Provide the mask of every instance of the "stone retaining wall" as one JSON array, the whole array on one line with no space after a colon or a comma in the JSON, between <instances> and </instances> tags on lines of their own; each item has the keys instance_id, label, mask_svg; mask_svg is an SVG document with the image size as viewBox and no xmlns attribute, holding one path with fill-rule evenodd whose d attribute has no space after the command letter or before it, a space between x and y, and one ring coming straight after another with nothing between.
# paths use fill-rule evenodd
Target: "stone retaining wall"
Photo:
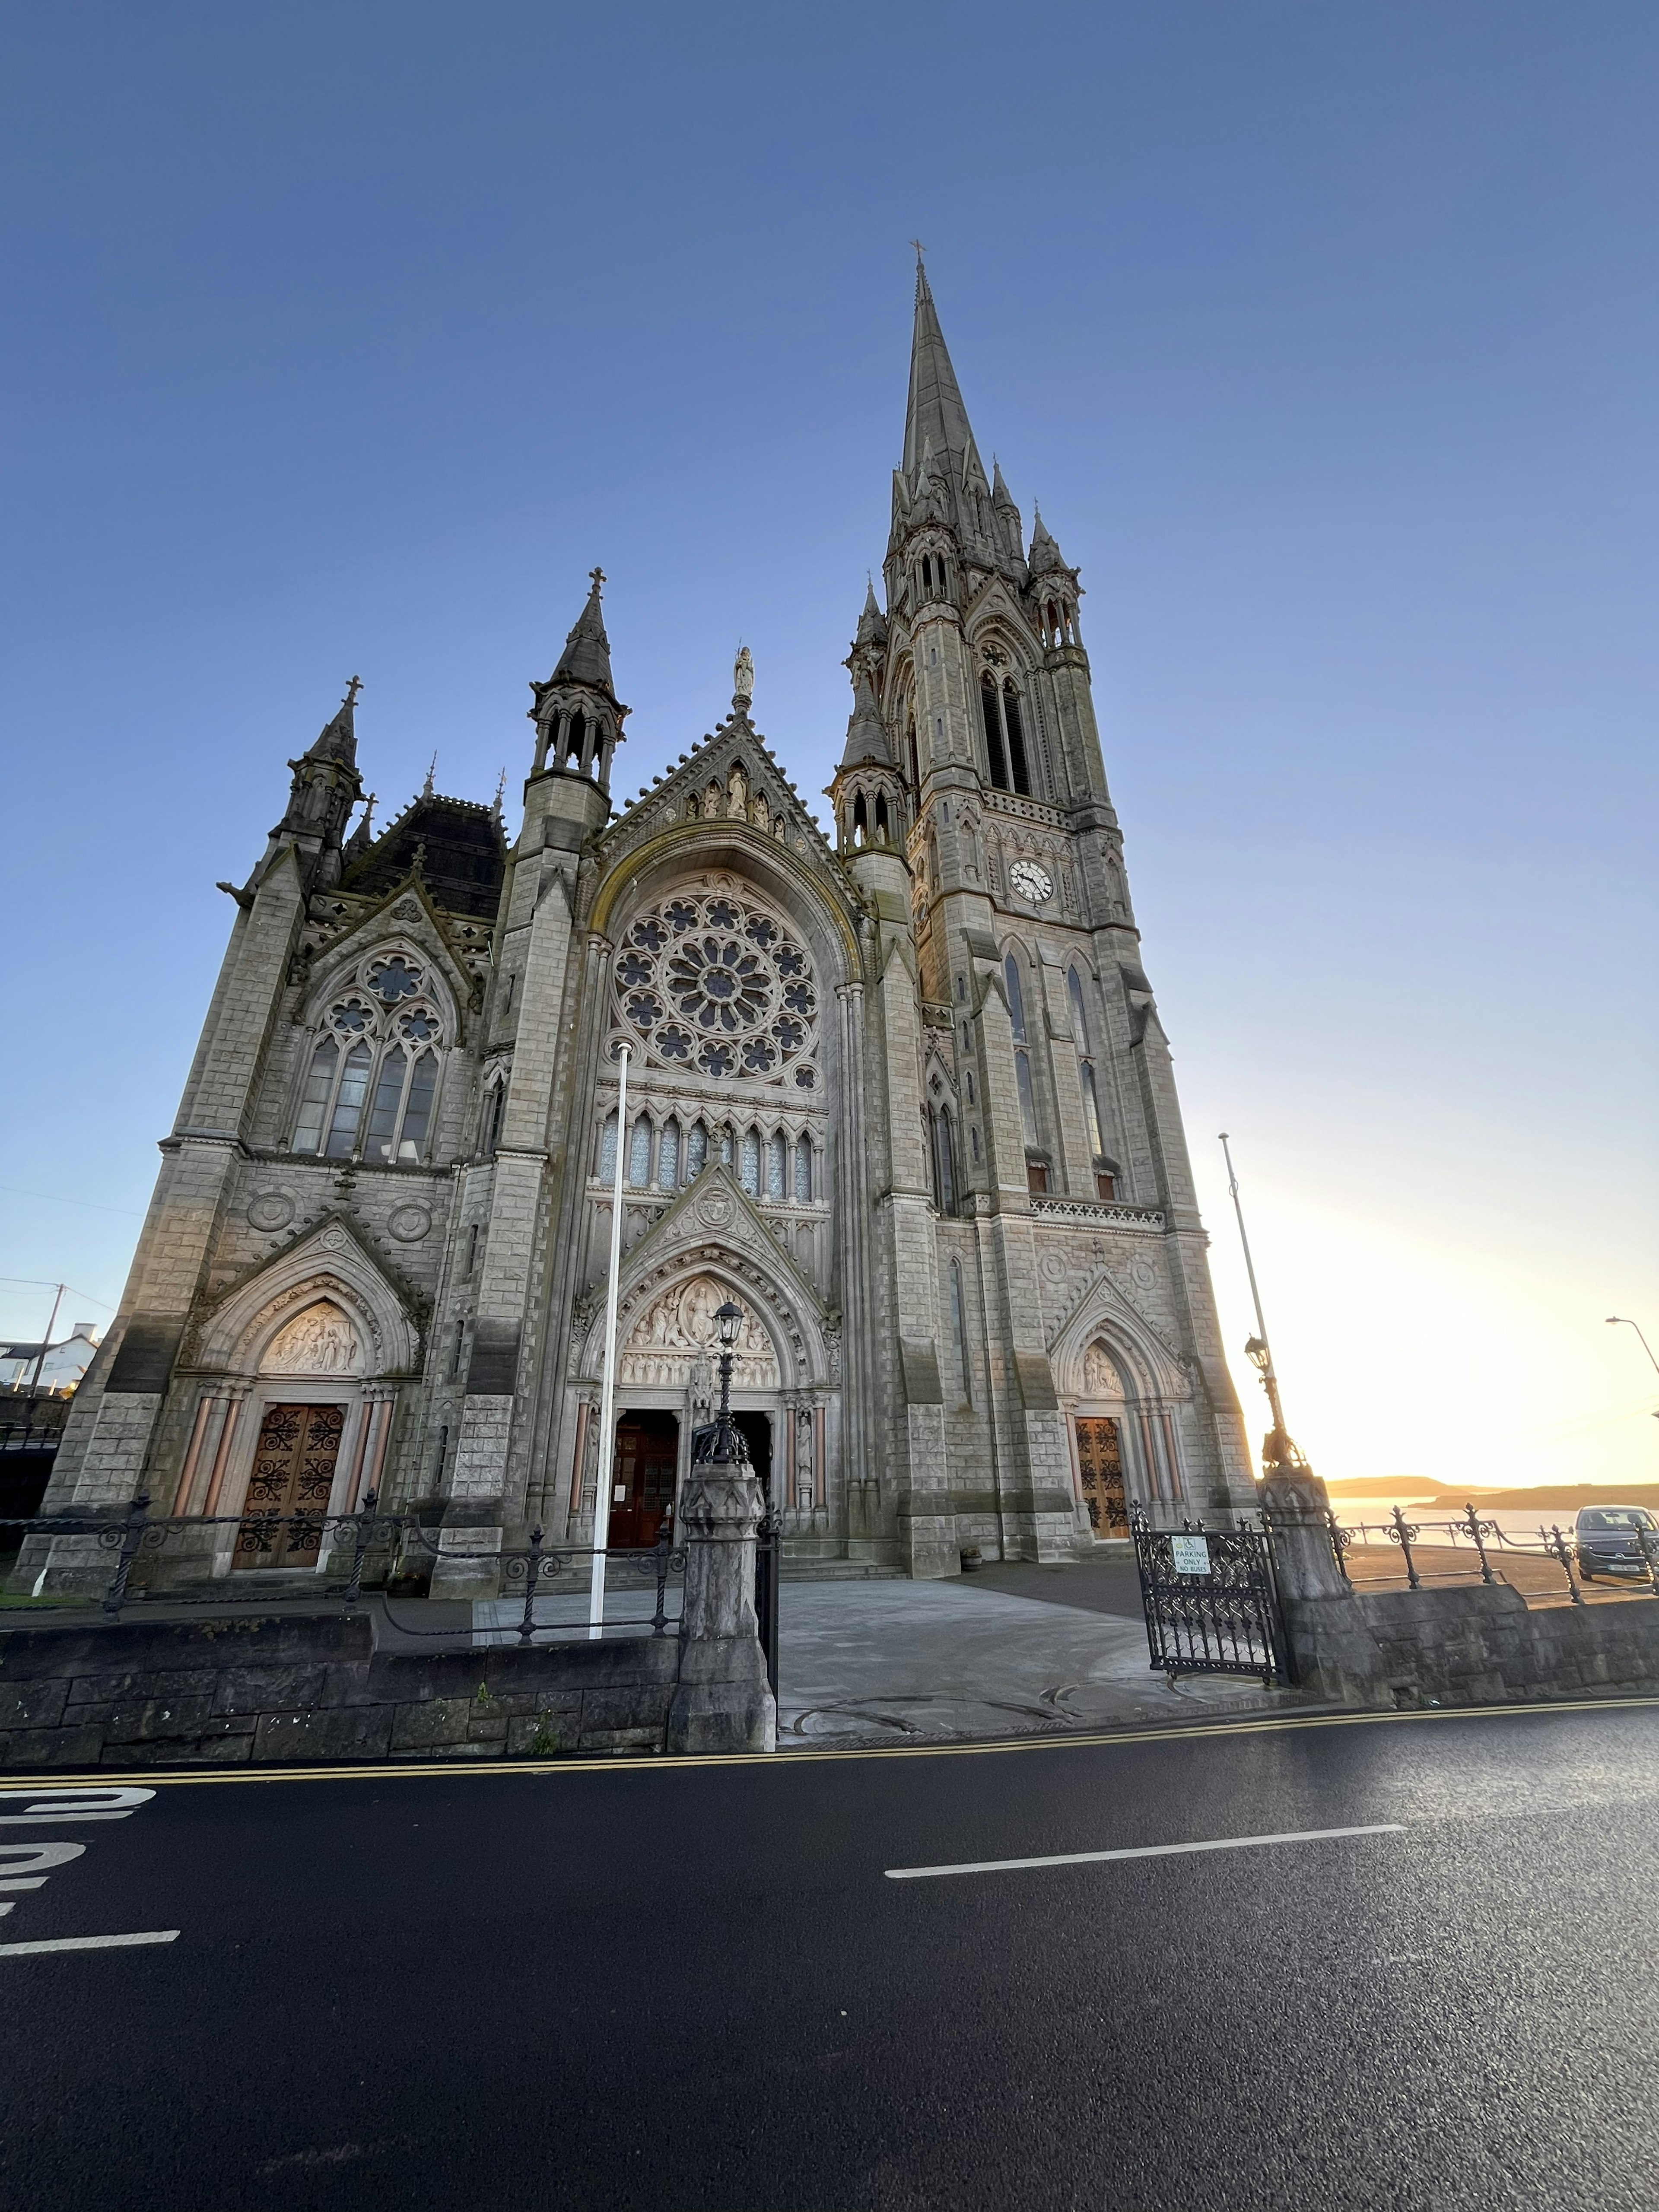
<instances>
[{"instance_id":1,"label":"stone retaining wall","mask_svg":"<svg viewBox=\"0 0 1659 2212\"><path fill-rule=\"evenodd\" d=\"M369 1617L286 1620L270 1617L16 1631L0 1638L0 1770L133 1768L154 1765L334 1764L431 1758L485 1759L565 1753L660 1753L674 1738L671 1720L684 1648L677 1638L472 1648L433 1654L376 1649ZM729 1748L763 1748L753 1740Z\"/></svg>"},{"instance_id":2,"label":"stone retaining wall","mask_svg":"<svg viewBox=\"0 0 1659 2212\"><path fill-rule=\"evenodd\" d=\"M1537 1701L1606 1693L1659 1691L1659 1601L1533 1608L1508 1584L1473 1584L1288 1601L1285 1611L1304 1684L1316 1695L1357 1705L1468 1705Z\"/></svg>"}]
</instances>

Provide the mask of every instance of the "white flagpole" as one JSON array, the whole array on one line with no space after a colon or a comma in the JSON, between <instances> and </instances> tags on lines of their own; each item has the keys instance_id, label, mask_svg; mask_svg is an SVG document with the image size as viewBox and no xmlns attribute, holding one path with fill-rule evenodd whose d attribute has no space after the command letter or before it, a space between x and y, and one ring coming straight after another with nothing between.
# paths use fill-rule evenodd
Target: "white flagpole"
<instances>
[{"instance_id":1,"label":"white flagpole","mask_svg":"<svg viewBox=\"0 0 1659 2212\"><path fill-rule=\"evenodd\" d=\"M623 1042L618 1051L619 1078L609 1275L606 1298L604 1360L597 1476L592 1542L593 1546L588 1636L591 1641L602 1638L605 1604L606 1557L615 1462L615 1426L614 1408L619 1272L623 1220L624 1158L629 1142L626 1124L627 1072L630 1048Z\"/></svg>"}]
</instances>

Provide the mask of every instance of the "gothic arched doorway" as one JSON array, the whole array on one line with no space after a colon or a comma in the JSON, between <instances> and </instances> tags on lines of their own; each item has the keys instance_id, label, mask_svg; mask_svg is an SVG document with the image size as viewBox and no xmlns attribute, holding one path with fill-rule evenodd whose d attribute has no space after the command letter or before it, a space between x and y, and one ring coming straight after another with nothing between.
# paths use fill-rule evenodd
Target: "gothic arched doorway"
<instances>
[{"instance_id":1,"label":"gothic arched doorway","mask_svg":"<svg viewBox=\"0 0 1659 2212\"><path fill-rule=\"evenodd\" d=\"M626 1413L618 1420L608 1538L609 1547L619 1550L649 1547L656 1542L662 1521L673 1504L678 1461L679 1421L672 1412L642 1410Z\"/></svg>"}]
</instances>

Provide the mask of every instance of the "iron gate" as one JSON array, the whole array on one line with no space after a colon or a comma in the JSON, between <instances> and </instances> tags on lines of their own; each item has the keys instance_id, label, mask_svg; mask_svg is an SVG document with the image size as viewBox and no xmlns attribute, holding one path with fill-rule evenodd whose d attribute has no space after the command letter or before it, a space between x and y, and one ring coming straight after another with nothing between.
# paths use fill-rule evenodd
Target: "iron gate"
<instances>
[{"instance_id":1,"label":"iron gate","mask_svg":"<svg viewBox=\"0 0 1659 2212\"><path fill-rule=\"evenodd\" d=\"M1284 1626L1268 1540L1263 1532L1244 1527L1225 1531L1188 1522L1178 1531L1155 1529L1137 1512L1132 1523L1152 1668L1171 1675L1200 1672L1258 1676L1266 1686L1297 1680Z\"/></svg>"}]
</instances>

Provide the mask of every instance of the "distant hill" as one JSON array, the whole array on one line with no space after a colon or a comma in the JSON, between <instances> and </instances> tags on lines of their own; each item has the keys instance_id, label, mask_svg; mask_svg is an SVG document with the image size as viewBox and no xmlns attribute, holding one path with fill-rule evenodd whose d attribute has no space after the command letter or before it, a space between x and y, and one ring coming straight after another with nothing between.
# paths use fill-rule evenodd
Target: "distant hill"
<instances>
[{"instance_id":1,"label":"distant hill","mask_svg":"<svg viewBox=\"0 0 1659 2212\"><path fill-rule=\"evenodd\" d=\"M1334 1481L1327 1485L1334 1503L1388 1498L1440 1509L1460 1508L1471 1501L1483 1509L1513 1510L1574 1510L1587 1505L1613 1503L1642 1505L1659 1512L1659 1483L1610 1486L1606 1484L1550 1485L1498 1490L1467 1486L1454 1489L1419 1480L1376 1477Z\"/></svg>"}]
</instances>

